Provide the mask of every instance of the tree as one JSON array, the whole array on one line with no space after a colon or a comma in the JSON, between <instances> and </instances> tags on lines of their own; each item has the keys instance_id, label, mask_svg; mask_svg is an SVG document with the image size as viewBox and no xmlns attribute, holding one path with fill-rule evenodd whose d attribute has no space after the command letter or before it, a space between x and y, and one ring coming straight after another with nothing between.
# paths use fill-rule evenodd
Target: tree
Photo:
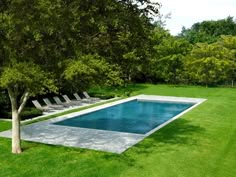
<instances>
[{"instance_id":1,"label":"tree","mask_svg":"<svg viewBox=\"0 0 236 177\"><path fill-rule=\"evenodd\" d=\"M187 65L190 77L191 78L198 83L203 84L207 87L210 85L213 85L218 83L221 81L225 80L227 77L227 72L225 72L231 65L231 63L229 61L225 60L220 60L214 57L205 57L207 58L203 58L196 60L193 61L188 64Z\"/></svg>"},{"instance_id":2,"label":"tree","mask_svg":"<svg viewBox=\"0 0 236 177\"><path fill-rule=\"evenodd\" d=\"M122 83L122 79L120 79L120 73L116 66L111 65L107 63L105 59L97 55L93 55L89 54L87 55L78 55L73 59L66 61L67 65L63 73L63 77L68 84L69 82L69 84L73 90L79 91L83 91L88 88L92 86L102 86L100 85L112 86L121 85Z\"/></svg>"},{"instance_id":3,"label":"tree","mask_svg":"<svg viewBox=\"0 0 236 177\"><path fill-rule=\"evenodd\" d=\"M195 45L190 54L187 58L185 65L187 73L187 74L191 80L192 83L196 83L205 84L207 88L208 85L213 85L219 83L228 79L229 75L229 71L231 71L231 68L234 67L234 62L232 61L233 55L232 51L222 46L220 43L217 42L212 44L202 43Z\"/></svg>"},{"instance_id":4,"label":"tree","mask_svg":"<svg viewBox=\"0 0 236 177\"><path fill-rule=\"evenodd\" d=\"M149 35L153 28L153 25L150 21L148 14L153 13L157 15L159 6L154 3L152 3L148 0L137 1L123 0L118 1L110 0L101 0L99 1L82 1L80 5L80 9L83 14L80 19L82 25L80 26L79 47L83 54L97 54L103 57L108 63L118 65L121 69L122 78L128 82L134 78L137 73L141 72L141 68L143 64L147 63L148 58L146 52L149 47ZM131 76L130 71L131 71L136 71Z\"/></svg>"},{"instance_id":5,"label":"tree","mask_svg":"<svg viewBox=\"0 0 236 177\"><path fill-rule=\"evenodd\" d=\"M4 67L2 73L0 77L0 87L7 89L9 96L11 104L12 112L12 153L21 153L20 136L20 116L26 104L26 103L30 96L35 96L35 95L44 93L47 91L56 91L57 89L54 84L53 80L49 79L50 75L41 70L38 66L32 63L21 62L19 63L13 63L9 66Z\"/></svg>"},{"instance_id":6,"label":"tree","mask_svg":"<svg viewBox=\"0 0 236 177\"><path fill-rule=\"evenodd\" d=\"M190 43L195 44L200 42L205 43L203 42L209 43L213 43L217 41L220 37L222 35L236 35L236 23L233 18L233 17L228 16L230 17L228 17L224 19L213 21L214 20L209 21L205 21L198 23L193 24L191 28L189 29L185 29L187 28L183 27L182 31L179 35L179 36L184 38L190 42Z\"/></svg>"},{"instance_id":7,"label":"tree","mask_svg":"<svg viewBox=\"0 0 236 177\"><path fill-rule=\"evenodd\" d=\"M181 81L182 79L183 68L184 62L184 56L189 53L189 52L191 48L190 44L185 40L184 39L175 37L170 35L169 32L160 27L157 27L154 32L154 33L151 38L152 38L153 51L152 52L152 58L150 64L150 71L149 71L152 76L152 78L155 82L155 80L163 81L171 83L177 83Z\"/></svg>"},{"instance_id":8,"label":"tree","mask_svg":"<svg viewBox=\"0 0 236 177\"><path fill-rule=\"evenodd\" d=\"M200 42L205 43L203 42L211 43L215 42L217 39L217 37L212 36L208 34L204 31L199 31L194 29L197 28L194 26L199 26L199 23L196 23L191 29L187 29L184 27L183 27L181 32L178 36L183 38L190 42L191 44L202 43Z\"/></svg>"},{"instance_id":9,"label":"tree","mask_svg":"<svg viewBox=\"0 0 236 177\"><path fill-rule=\"evenodd\" d=\"M68 56L73 54L74 44L70 37L73 35L73 27L78 23L71 23L70 25L72 13L68 13L68 19L64 19L69 9L63 7L65 1L60 1L52 2L48 0L38 0L34 1L24 0L20 1L14 0L6 0L1 7L0 22L0 56L1 60L0 77L0 87L7 89L11 104L12 112L12 153L21 153L20 138L20 116L25 105L30 96L43 93L47 91L55 91L56 89L55 82L51 78L57 74L58 70L58 63ZM49 74L49 70L54 72L53 74ZM64 25L64 29L60 27Z\"/></svg>"},{"instance_id":10,"label":"tree","mask_svg":"<svg viewBox=\"0 0 236 177\"><path fill-rule=\"evenodd\" d=\"M78 45L77 40L78 28L76 27L80 24L78 6L73 6L74 1L65 1L61 0L54 2L47 0L37 0L33 1L25 0L20 1L16 0L6 0L4 3L4 8L1 8L0 21L0 66L1 79L0 86L8 90L12 109L12 127L13 131L12 142L12 153L21 153L20 138L20 116L25 105L30 96L38 94L42 94L48 91L56 91L56 85L58 86L58 79L52 79L55 78L60 78L61 72L60 67L62 62L69 57L74 55Z\"/></svg>"},{"instance_id":11,"label":"tree","mask_svg":"<svg viewBox=\"0 0 236 177\"><path fill-rule=\"evenodd\" d=\"M234 82L236 78L236 36L228 35L224 35L219 39L218 43L229 50L230 50L231 54L232 52L233 57L231 59L232 66L228 68L228 78L231 79L231 83L232 87L234 86Z\"/></svg>"}]
</instances>

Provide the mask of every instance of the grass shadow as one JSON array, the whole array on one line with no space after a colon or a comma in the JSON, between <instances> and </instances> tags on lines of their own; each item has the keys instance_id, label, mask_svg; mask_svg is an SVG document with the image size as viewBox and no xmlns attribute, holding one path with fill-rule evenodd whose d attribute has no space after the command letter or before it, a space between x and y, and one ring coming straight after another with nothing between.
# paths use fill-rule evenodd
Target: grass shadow
<instances>
[{"instance_id":1,"label":"grass shadow","mask_svg":"<svg viewBox=\"0 0 236 177\"><path fill-rule=\"evenodd\" d=\"M116 154L105 153L102 157L103 158L109 160L113 159L121 162L125 164L130 167L139 165L138 166L138 168L142 168L139 163L135 163L139 160L139 156L145 155L143 156L150 156L154 153L164 154L165 153L169 153L172 151L177 151L179 146L197 146L198 142L197 137L202 134L205 130L205 129L199 126L195 125L193 125L191 121L184 119L179 119L159 130L148 137L146 137L143 141L132 147L120 155Z\"/></svg>"},{"instance_id":2,"label":"grass shadow","mask_svg":"<svg viewBox=\"0 0 236 177\"><path fill-rule=\"evenodd\" d=\"M193 146L198 144L198 135L202 134L205 130L205 129L199 126L195 125L194 125L189 121L185 119L179 119L174 122L170 124L159 130L145 139L140 143L136 145L133 149L138 153L143 153L147 154L152 152L153 151L161 151L165 152L167 149L170 150L176 150L175 146ZM132 148L129 150L127 151L132 151Z\"/></svg>"},{"instance_id":3,"label":"grass shadow","mask_svg":"<svg viewBox=\"0 0 236 177\"><path fill-rule=\"evenodd\" d=\"M143 84L129 84L128 86L123 89L126 89L131 92L134 92L142 90L148 88L148 86Z\"/></svg>"}]
</instances>

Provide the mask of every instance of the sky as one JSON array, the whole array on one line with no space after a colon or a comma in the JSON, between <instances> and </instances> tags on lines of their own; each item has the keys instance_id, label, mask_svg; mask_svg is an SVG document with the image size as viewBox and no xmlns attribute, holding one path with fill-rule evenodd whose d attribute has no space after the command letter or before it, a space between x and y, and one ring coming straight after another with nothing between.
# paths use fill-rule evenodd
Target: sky
<instances>
[{"instance_id":1,"label":"sky","mask_svg":"<svg viewBox=\"0 0 236 177\"><path fill-rule=\"evenodd\" d=\"M184 26L188 28L192 26L194 23L201 22L205 20L214 20L223 19L229 16L234 16L232 17L236 18L236 0L151 0L154 2L158 2L162 4L162 6L160 10L160 13L164 15L170 13L171 13L171 18L167 20L166 24L166 28L171 32L171 34L175 35L181 32L182 27Z\"/></svg>"}]
</instances>

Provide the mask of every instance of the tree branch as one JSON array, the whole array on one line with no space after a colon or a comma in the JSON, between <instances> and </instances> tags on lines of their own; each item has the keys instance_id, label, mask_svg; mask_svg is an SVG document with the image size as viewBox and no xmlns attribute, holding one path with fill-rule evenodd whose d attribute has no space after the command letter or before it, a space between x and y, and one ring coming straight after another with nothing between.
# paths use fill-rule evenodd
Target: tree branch
<instances>
[{"instance_id":1,"label":"tree branch","mask_svg":"<svg viewBox=\"0 0 236 177\"><path fill-rule=\"evenodd\" d=\"M22 95L20 99L19 105L20 103L21 105L27 92L26 90Z\"/></svg>"},{"instance_id":2,"label":"tree branch","mask_svg":"<svg viewBox=\"0 0 236 177\"><path fill-rule=\"evenodd\" d=\"M20 105L18 109L18 113L20 114L24 108L29 97L29 92L26 92L22 95Z\"/></svg>"},{"instance_id":3,"label":"tree branch","mask_svg":"<svg viewBox=\"0 0 236 177\"><path fill-rule=\"evenodd\" d=\"M17 108L17 105L16 96L17 98L16 94L18 94L14 92L11 87L9 87L7 88L10 100L11 104L12 111L13 110Z\"/></svg>"}]
</instances>

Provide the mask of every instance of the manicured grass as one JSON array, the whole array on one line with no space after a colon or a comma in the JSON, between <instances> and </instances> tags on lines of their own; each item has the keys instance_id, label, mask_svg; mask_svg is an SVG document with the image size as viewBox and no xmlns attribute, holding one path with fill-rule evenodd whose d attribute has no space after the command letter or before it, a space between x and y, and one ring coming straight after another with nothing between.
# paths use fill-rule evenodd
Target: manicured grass
<instances>
[{"instance_id":1,"label":"manicured grass","mask_svg":"<svg viewBox=\"0 0 236 177\"><path fill-rule=\"evenodd\" d=\"M7 130L11 128L11 122L7 121L4 121L0 120L0 132L3 131Z\"/></svg>"},{"instance_id":2,"label":"manicured grass","mask_svg":"<svg viewBox=\"0 0 236 177\"><path fill-rule=\"evenodd\" d=\"M170 86L161 85L157 86L151 85L138 85L129 88L132 95L139 94L149 94L179 96L205 98L208 100L182 117L161 129L147 138L143 141L120 155L110 153L81 149L47 145L37 143L23 142L24 153L17 155L10 154L10 150L11 140L0 137L0 176L8 177L17 176L28 176L53 177L64 176L68 177L72 176L91 177L187 177L235 177L236 171L236 89L226 88L214 88ZM4 126L0 121L0 131L10 127L7 122ZM117 93L121 93L125 90L117 90ZM104 93L104 90L99 91Z\"/></svg>"}]
</instances>

